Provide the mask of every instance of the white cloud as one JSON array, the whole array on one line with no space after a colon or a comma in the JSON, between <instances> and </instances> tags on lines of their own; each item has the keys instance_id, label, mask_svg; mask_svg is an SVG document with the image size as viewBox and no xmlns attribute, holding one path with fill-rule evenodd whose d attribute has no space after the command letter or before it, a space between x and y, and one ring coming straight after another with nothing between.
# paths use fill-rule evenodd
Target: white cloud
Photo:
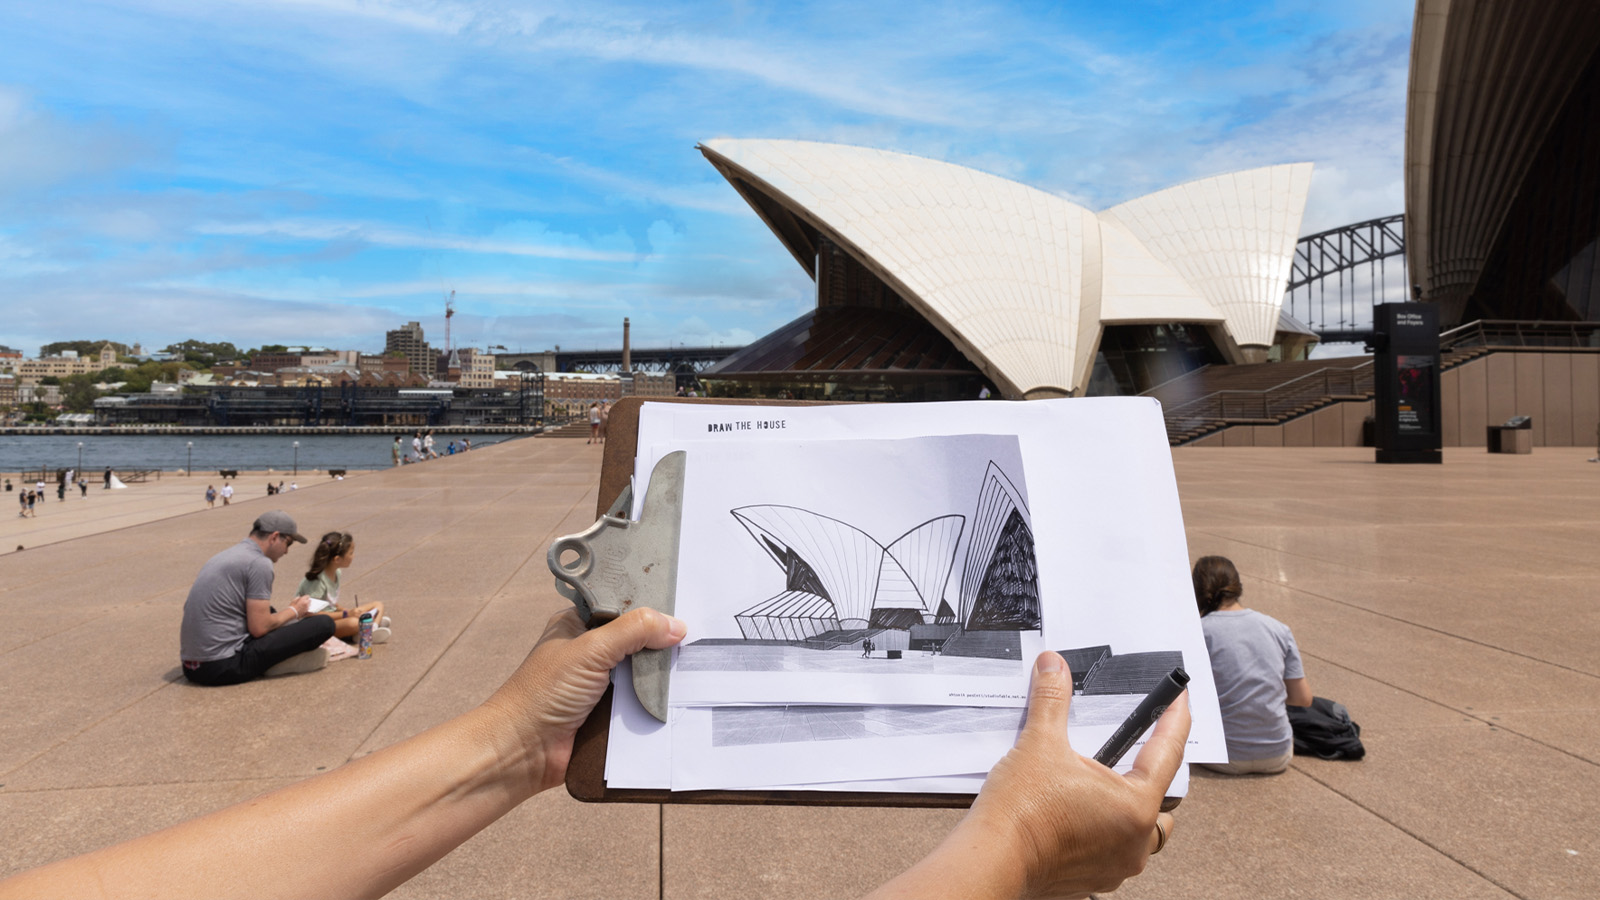
<instances>
[{"instance_id":1,"label":"white cloud","mask_svg":"<svg viewBox=\"0 0 1600 900\"><path fill-rule=\"evenodd\" d=\"M203 222L194 226L194 231L201 234L255 237L272 237L319 241L351 241L387 247L448 250L490 255L502 255L598 262L635 262L641 257L635 253L493 238L469 238L408 232L376 223L348 222L300 219L259 222Z\"/></svg>"}]
</instances>

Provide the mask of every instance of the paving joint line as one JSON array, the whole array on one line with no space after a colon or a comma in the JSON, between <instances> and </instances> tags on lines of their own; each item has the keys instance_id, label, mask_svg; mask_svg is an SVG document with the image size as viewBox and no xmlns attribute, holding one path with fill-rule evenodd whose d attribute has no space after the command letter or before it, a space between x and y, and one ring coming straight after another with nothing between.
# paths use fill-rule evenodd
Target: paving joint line
<instances>
[{"instance_id":1,"label":"paving joint line","mask_svg":"<svg viewBox=\"0 0 1600 900\"><path fill-rule=\"evenodd\" d=\"M1589 765L1600 768L1600 761L1593 760L1574 752L1508 726L1501 722L1488 720L1471 711L1459 709L1405 687L1374 677L1356 669L1327 658L1313 654L1305 653L1304 655L1321 662L1383 685L1476 721L1492 729L1504 731L1545 747Z\"/></svg>"},{"instance_id":2,"label":"paving joint line","mask_svg":"<svg viewBox=\"0 0 1600 900\"><path fill-rule=\"evenodd\" d=\"M174 682L163 679L161 684L124 705L110 711L56 742L45 748L13 768L0 772L0 777L8 777L104 722L137 705L162 690L171 686Z\"/></svg>"},{"instance_id":3,"label":"paving joint line","mask_svg":"<svg viewBox=\"0 0 1600 900\"><path fill-rule=\"evenodd\" d=\"M1316 592L1284 583L1278 583L1285 589L1357 610L1468 643L1583 676L1600 680L1600 675L1560 663L1470 637L1454 633L1438 627L1417 622L1400 616L1371 609L1359 604L1320 594Z\"/></svg>"},{"instance_id":4,"label":"paving joint line","mask_svg":"<svg viewBox=\"0 0 1600 900\"><path fill-rule=\"evenodd\" d=\"M346 762L356 759L354 752L367 744L405 700L422 684L493 600L523 569L538 552L530 553L505 579L498 588L487 592L485 598L472 615L391 707L356 745ZM559 521L564 521L589 495L588 488L577 498ZM553 540L554 528L546 533L545 540L532 545L537 548ZM501 500L519 491L521 487L512 489L501 495ZM420 541L412 547L420 545Z\"/></svg>"},{"instance_id":5,"label":"paving joint line","mask_svg":"<svg viewBox=\"0 0 1600 900\"><path fill-rule=\"evenodd\" d=\"M229 778L207 778L183 781L160 781L113 783L56 787L20 788L0 791L0 796L102 790L114 790L147 787L165 787L241 783L247 784L285 782L292 784L304 780L305 776L299 775L281 775L276 776Z\"/></svg>"},{"instance_id":6,"label":"paving joint line","mask_svg":"<svg viewBox=\"0 0 1600 900\"><path fill-rule=\"evenodd\" d=\"M1294 771L1316 783L1360 809L1408 836L1459 866L1500 889L1518 900L1531 900L1528 896L1517 891L1463 860L1412 830L1359 801L1350 795L1298 766L1292 766Z\"/></svg>"}]
</instances>

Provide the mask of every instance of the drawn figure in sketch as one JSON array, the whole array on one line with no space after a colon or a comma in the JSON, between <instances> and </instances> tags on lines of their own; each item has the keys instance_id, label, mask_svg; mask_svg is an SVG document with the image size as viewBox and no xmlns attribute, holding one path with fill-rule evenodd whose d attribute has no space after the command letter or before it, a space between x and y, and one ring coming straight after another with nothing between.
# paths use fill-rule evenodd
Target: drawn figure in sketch
<instances>
[{"instance_id":1,"label":"drawn figure in sketch","mask_svg":"<svg viewBox=\"0 0 1600 900\"><path fill-rule=\"evenodd\" d=\"M943 595L956 567L968 516L953 513L925 521L886 545L848 523L797 507L772 505L746 506L731 512L787 576L784 591L734 616L745 641L780 642L822 651L861 645L864 658L877 649L947 656L1021 660L1021 632L1041 629L1038 578L1031 519L1020 492L997 464L987 464L966 543L954 603Z\"/></svg>"}]
</instances>

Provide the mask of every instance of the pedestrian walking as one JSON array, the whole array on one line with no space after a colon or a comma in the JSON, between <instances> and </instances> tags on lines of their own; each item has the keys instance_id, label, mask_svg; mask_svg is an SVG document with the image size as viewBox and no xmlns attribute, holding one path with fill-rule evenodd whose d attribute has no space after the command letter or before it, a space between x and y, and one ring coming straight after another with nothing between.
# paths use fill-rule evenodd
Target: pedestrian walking
<instances>
[{"instance_id":1,"label":"pedestrian walking","mask_svg":"<svg viewBox=\"0 0 1600 900\"><path fill-rule=\"evenodd\" d=\"M224 485L220 493L224 506L230 505L231 499L234 493L231 483L225 481Z\"/></svg>"},{"instance_id":2,"label":"pedestrian walking","mask_svg":"<svg viewBox=\"0 0 1600 900\"><path fill-rule=\"evenodd\" d=\"M28 508L27 497L28 491L18 491L19 503L19 517L26 517Z\"/></svg>"},{"instance_id":3,"label":"pedestrian walking","mask_svg":"<svg viewBox=\"0 0 1600 900\"><path fill-rule=\"evenodd\" d=\"M209 485L204 493L208 508L214 508L217 492L213 485Z\"/></svg>"},{"instance_id":4,"label":"pedestrian walking","mask_svg":"<svg viewBox=\"0 0 1600 900\"><path fill-rule=\"evenodd\" d=\"M84 476L80 474L77 481L77 485L80 490L81 499L86 499L88 482Z\"/></svg>"},{"instance_id":5,"label":"pedestrian walking","mask_svg":"<svg viewBox=\"0 0 1600 900\"><path fill-rule=\"evenodd\" d=\"M397 467L401 465L402 449L402 438L397 435L392 446L392 460L393 466Z\"/></svg>"},{"instance_id":6,"label":"pedestrian walking","mask_svg":"<svg viewBox=\"0 0 1600 900\"><path fill-rule=\"evenodd\" d=\"M112 470L109 466L105 468L103 478L103 489L109 490L111 486L112 474Z\"/></svg>"},{"instance_id":7,"label":"pedestrian walking","mask_svg":"<svg viewBox=\"0 0 1600 900\"><path fill-rule=\"evenodd\" d=\"M30 517L36 517L36 505L40 497L42 497L42 491L29 491L27 501L27 510Z\"/></svg>"}]
</instances>

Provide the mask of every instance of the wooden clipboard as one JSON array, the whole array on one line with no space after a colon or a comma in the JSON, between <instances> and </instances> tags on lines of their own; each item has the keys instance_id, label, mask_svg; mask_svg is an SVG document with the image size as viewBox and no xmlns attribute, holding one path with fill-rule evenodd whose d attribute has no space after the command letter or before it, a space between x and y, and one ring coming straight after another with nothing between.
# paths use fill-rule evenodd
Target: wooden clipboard
<instances>
[{"instance_id":1,"label":"wooden clipboard","mask_svg":"<svg viewBox=\"0 0 1600 900\"><path fill-rule=\"evenodd\" d=\"M569 795L582 802L790 805L808 806L964 809L970 806L976 794L742 790L672 791L665 789L608 789L604 777L614 688L608 687L600 702L577 731L565 781ZM629 397L617 401L609 410L595 517L603 516L629 484L636 464L639 409L644 402L713 403L720 405L798 406L834 405L824 402L662 397L654 398ZM1165 812L1175 808L1182 798L1167 797L1161 807Z\"/></svg>"}]
</instances>

